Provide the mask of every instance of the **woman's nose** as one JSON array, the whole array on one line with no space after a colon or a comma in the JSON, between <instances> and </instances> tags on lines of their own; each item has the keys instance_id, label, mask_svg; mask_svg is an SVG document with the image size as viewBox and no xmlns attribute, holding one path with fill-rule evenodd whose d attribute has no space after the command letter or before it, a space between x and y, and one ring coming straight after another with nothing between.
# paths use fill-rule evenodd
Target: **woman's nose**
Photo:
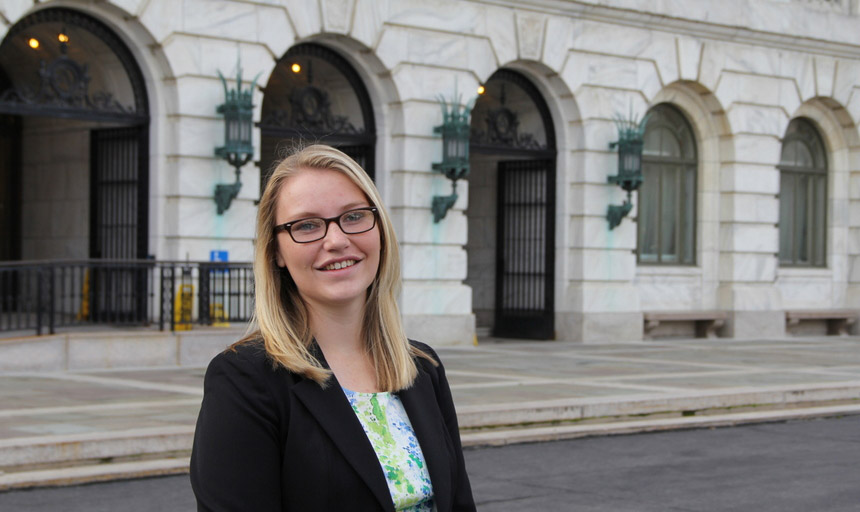
<instances>
[{"instance_id":1,"label":"woman's nose","mask_svg":"<svg viewBox=\"0 0 860 512\"><path fill-rule=\"evenodd\" d=\"M327 248L335 248L349 245L350 241L348 235L343 232L337 222L331 222L328 227L327 232L323 240L324 244Z\"/></svg>"}]
</instances>

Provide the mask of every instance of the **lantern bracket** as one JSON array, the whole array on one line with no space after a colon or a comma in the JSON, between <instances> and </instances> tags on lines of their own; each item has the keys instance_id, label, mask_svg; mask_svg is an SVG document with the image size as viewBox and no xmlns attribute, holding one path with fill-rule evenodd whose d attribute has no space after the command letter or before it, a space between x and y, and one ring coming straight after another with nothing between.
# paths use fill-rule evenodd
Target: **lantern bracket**
<instances>
[{"instance_id":1,"label":"lantern bracket","mask_svg":"<svg viewBox=\"0 0 860 512\"><path fill-rule=\"evenodd\" d=\"M448 210L452 208L458 197L456 192L457 180L467 178L470 172L469 153L469 142L471 129L470 122L470 115L477 97L464 105L461 104L461 96L457 95L456 90L454 96L449 103L440 95L438 99L441 106L444 124L434 127L434 133L441 134L443 143L443 161L432 165L433 170L440 172L452 182L452 194L445 196L433 196L432 201L432 211L435 223L440 222L446 215Z\"/></svg>"},{"instance_id":2,"label":"lantern bracket","mask_svg":"<svg viewBox=\"0 0 860 512\"><path fill-rule=\"evenodd\" d=\"M609 144L610 149L618 148L618 174L608 176L608 182L617 185L627 192L627 199L620 205L609 204L606 217L611 230L618 226L624 217L628 215L632 209L632 192L637 190L644 181L641 162L644 139L644 132L649 115L645 115L641 121L637 121L631 110L626 120L620 116L615 116L614 120L618 131L618 140Z\"/></svg>"},{"instance_id":3,"label":"lantern bracket","mask_svg":"<svg viewBox=\"0 0 860 512\"><path fill-rule=\"evenodd\" d=\"M230 89L224 76L218 70L218 74L224 88L225 102L217 107L217 113L224 115L225 127L225 145L215 149L215 155L223 159L235 169L235 182L227 184L215 184L214 200L217 206L217 212L220 216L229 208L233 200L237 197L242 185L240 175L241 167L248 163L253 156L254 150L252 141L253 119L253 109L252 96L259 74L254 79L246 90L242 90L242 71L240 62L237 63L236 89Z\"/></svg>"}]
</instances>

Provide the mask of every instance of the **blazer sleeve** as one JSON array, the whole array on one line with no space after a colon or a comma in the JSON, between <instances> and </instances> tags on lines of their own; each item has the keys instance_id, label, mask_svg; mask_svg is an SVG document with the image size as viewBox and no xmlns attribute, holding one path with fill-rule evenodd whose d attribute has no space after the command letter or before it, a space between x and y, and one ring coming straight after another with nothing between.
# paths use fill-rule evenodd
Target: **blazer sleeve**
<instances>
[{"instance_id":1,"label":"blazer sleeve","mask_svg":"<svg viewBox=\"0 0 860 512\"><path fill-rule=\"evenodd\" d=\"M196 427L191 459L190 476L199 511L213 512L246 511L251 510L265 512L282 510L280 483L281 455L279 430L278 407L265 376L267 361L247 347L241 348L237 351L229 351L216 356L209 365L204 381L204 396Z\"/></svg>"},{"instance_id":2,"label":"blazer sleeve","mask_svg":"<svg viewBox=\"0 0 860 512\"><path fill-rule=\"evenodd\" d=\"M438 403L447 429L454 446L456 457L457 478L454 484L452 500L452 508L453 512L468 511L475 511L476 507L465 465L465 461L462 448L457 416L450 388L442 362L434 350L425 344L416 344L421 349L433 357L439 365L429 370L436 374L437 378L434 386Z\"/></svg>"}]
</instances>

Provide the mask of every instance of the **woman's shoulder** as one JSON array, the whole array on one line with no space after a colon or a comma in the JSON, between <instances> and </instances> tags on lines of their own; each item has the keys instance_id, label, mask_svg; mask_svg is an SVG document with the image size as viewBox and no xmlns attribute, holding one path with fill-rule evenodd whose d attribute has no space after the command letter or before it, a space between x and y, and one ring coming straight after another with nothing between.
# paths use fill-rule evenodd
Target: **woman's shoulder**
<instances>
[{"instance_id":1,"label":"woman's shoulder","mask_svg":"<svg viewBox=\"0 0 860 512\"><path fill-rule=\"evenodd\" d=\"M276 365L266 351L264 343L260 340L243 340L232 345L214 357L209 364L204 381L204 390L226 389L234 389L257 397L261 400L268 400L272 397L278 397L290 392L296 379L295 375L290 372L280 365Z\"/></svg>"},{"instance_id":2,"label":"woman's shoulder","mask_svg":"<svg viewBox=\"0 0 860 512\"><path fill-rule=\"evenodd\" d=\"M275 372L276 368L268 354L261 338L246 338L235 343L214 357L209 365L209 371L217 371L240 372L244 374L250 374L265 375Z\"/></svg>"},{"instance_id":3,"label":"woman's shoulder","mask_svg":"<svg viewBox=\"0 0 860 512\"><path fill-rule=\"evenodd\" d=\"M426 369L436 368L442 364L442 362L436 351L428 344L415 340L409 338L409 343L413 350L413 357L417 363L424 367ZM427 360L428 356L431 360Z\"/></svg>"},{"instance_id":4,"label":"woman's shoulder","mask_svg":"<svg viewBox=\"0 0 860 512\"><path fill-rule=\"evenodd\" d=\"M262 338L245 338L234 343L216 356L214 360L221 360L228 362L247 364L258 364L264 361L268 358Z\"/></svg>"}]
</instances>

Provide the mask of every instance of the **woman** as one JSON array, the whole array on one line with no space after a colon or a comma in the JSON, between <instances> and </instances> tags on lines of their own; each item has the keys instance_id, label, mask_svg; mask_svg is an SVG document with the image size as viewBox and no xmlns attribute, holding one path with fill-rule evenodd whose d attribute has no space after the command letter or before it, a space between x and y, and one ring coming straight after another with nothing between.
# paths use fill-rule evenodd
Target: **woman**
<instances>
[{"instance_id":1,"label":"woman","mask_svg":"<svg viewBox=\"0 0 860 512\"><path fill-rule=\"evenodd\" d=\"M405 339L395 298L400 282L399 250L391 221L370 178L352 159L334 148L315 144L287 158L276 167L259 202L254 264L257 331L213 359L205 376L203 401L197 424L191 461L191 480L200 511L431 510L475 510L462 453L455 410L443 367L431 347Z\"/></svg>"}]
</instances>

